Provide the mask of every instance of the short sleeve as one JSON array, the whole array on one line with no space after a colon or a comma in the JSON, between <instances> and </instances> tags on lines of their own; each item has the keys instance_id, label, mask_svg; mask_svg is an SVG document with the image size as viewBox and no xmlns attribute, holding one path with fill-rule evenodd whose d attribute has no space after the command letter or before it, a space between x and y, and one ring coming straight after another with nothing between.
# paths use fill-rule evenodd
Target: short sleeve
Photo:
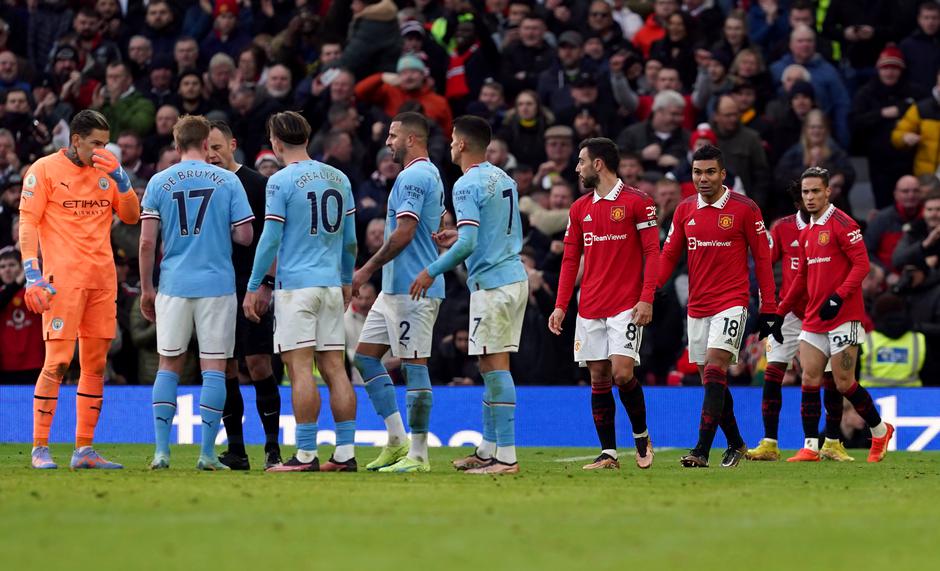
<instances>
[{"instance_id":1,"label":"short sleeve","mask_svg":"<svg viewBox=\"0 0 940 571\"><path fill-rule=\"evenodd\" d=\"M653 200L647 196L633 201L633 206L634 210L633 215L635 222L636 229L639 231L658 227L657 219L656 206Z\"/></svg>"},{"instance_id":2,"label":"short sleeve","mask_svg":"<svg viewBox=\"0 0 940 571\"><path fill-rule=\"evenodd\" d=\"M266 186L265 220L272 220L284 223L286 218L286 199L285 194L287 190L286 186L282 182L286 177L278 173L268 179Z\"/></svg>"},{"instance_id":3,"label":"short sleeve","mask_svg":"<svg viewBox=\"0 0 940 571\"><path fill-rule=\"evenodd\" d=\"M254 219L254 215L247 197L247 194L240 180L232 174L229 186L231 190L230 219L230 223L236 226L250 222Z\"/></svg>"},{"instance_id":4,"label":"short sleeve","mask_svg":"<svg viewBox=\"0 0 940 571\"><path fill-rule=\"evenodd\" d=\"M19 210L24 213L28 213L34 216L37 221L41 219L47 203L50 192L49 181L46 175L44 166L40 164L35 164L28 170L24 180L21 193Z\"/></svg>"},{"instance_id":5,"label":"short sleeve","mask_svg":"<svg viewBox=\"0 0 940 571\"><path fill-rule=\"evenodd\" d=\"M416 169L406 169L399 175L399 179L396 189L397 196L395 202L394 208L396 212L396 218L407 216L420 220L420 216L424 202L427 193L428 185L421 172Z\"/></svg>"},{"instance_id":6,"label":"short sleeve","mask_svg":"<svg viewBox=\"0 0 940 571\"><path fill-rule=\"evenodd\" d=\"M147 219L152 219L161 220L159 198L160 191L158 190L159 184L154 176L147 185L144 194L141 206L142 212L140 217L142 220Z\"/></svg>"},{"instance_id":7,"label":"short sleeve","mask_svg":"<svg viewBox=\"0 0 940 571\"><path fill-rule=\"evenodd\" d=\"M453 199L456 216L456 224L458 228L463 225L470 225L479 227L480 223L480 215L479 206L477 202L477 188L471 183L458 181L453 190Z\"/></svg>"}]
</instances>

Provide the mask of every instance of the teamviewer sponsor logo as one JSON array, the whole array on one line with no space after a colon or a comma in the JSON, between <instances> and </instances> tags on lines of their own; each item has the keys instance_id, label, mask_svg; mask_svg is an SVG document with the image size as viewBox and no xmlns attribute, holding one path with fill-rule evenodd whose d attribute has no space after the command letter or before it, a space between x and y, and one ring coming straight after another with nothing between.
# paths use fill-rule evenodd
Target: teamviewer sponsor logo
<instances>
[{"instance_id":1,"label":"teamviewer sponsor logo","mask_svg":"<svg viewBox=\"0 0 940 571\"><path fill-rule=\"evenodd\" d=\"M596 242L619 241L628 239L628 234L614 234L596 235L590 232L585 232L583 240L585 247L590 246Z\"/></svg>"},{"instance_id":2,"label":"teamviewer sponsor logo","mask_svg":"<svg viewBox=\"0 0 940 571\"><path fill-rule=\"evenodd\" d=\"M831 257L814 257L807 259L807 265L813 265L821 263L827 263L831 261Z\"/></svg>"},{"instance_id":3,"label":"teamviewer sponsor logo","mask_svg":"<svg viewBox=\"0 0 940 571\"><path fill-rule=\"evenodd\" d=\"M710 241L699 240L693 237L688 237L688 250L694 250L700 247L729 247L733 244L731 241L727 241L709 240Z\"/></svg>"}]
</instances>

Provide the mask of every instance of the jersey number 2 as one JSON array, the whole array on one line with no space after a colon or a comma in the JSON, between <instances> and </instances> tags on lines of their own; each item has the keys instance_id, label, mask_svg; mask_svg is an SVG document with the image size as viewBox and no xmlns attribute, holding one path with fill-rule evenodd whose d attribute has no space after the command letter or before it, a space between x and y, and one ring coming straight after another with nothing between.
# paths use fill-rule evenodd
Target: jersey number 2
<instances>
[{"instance_id":1,"label":"jersey number 2","mask_svg":"<svg viewBox=\"0 0 940 571\"><path fill-rule=\"evenodd\" d=\"M196 235L200 234L206 211L214 189L210 188L205 189L197 189L191 190L187 193L180 191L172 192L172 198L177 202L178 208L180 232L181 236L190 236L186 204L187 198L201 198L194 226L192 230L192 235Z\"/></svg>"},{"instance_id":2,"label":"jersey number 2","mask_svg":"<svg viewBox=\"0 0 940 571\"><path fill-rule=\"evenodd\" d=\"M318 227L321 222L323 227L326 232L331 234L337 232L344 214L342 194L335 189L330 188L323 192L318 204L316 192L308 192L307 197L310 202L311 210L311 220L310 235L317 235L318 231ZM330 198L335 198L337 205L337 214L335 220L329 220L328 206Z\"/></svg>"}]
</instances>

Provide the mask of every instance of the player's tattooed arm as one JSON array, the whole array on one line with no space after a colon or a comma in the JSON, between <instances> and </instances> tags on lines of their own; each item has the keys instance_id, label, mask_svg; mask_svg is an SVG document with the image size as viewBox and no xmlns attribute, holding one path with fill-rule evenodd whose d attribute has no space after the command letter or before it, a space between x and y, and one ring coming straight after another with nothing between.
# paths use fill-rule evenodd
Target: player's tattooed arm
<instances>
[{"instance_id":1,"label":"player's tattooed arm","mask_svg":"<svg viewBox=\"0 0 940 571\"><path fill-rule=\"evenodd\" d=\"M418 220L409 216L403 216L398 219L398 224L396 228L382 246L363 267L373 273L398 256L411 242L416 232L418 224Z\"/></svg>"}]
</instances>

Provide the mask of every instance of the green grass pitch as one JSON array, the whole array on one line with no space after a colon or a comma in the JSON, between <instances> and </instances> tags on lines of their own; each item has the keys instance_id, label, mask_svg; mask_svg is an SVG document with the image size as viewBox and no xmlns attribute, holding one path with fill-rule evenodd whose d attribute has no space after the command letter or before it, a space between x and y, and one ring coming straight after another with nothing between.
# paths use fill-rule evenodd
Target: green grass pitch
<instances>
[{"instance_id":1,"label":"green grass pitch","mask_svg":"<svg viewBox=\"0 0 940 571\"><path fill-rule=\"evenodd\" d=\"M638 471L626 451L623 470L589 474L580 470L585 458L596 453L588 449L538 448L520 449L521 475L479 478L454 472L448 463L464 450L432 449L433 473L401 476L361 472L356 474L266 474L261 471L201 474L193 469L198 451L196 446L173 447L173 469L155 474L147 470L150 445L101 445L101 452L128 467L120 472L35 471L28 468L30 446L3 444L0 455L0 569L265 569L450 569L580 569L928 570L940 568L940 453L891 453L882 465L867 465L862 451L851 451L860 460L852 464L746 463L734 470L717 467L720 451L713 451L714 468L689 471L678 466L679 451L660 451L651 472ZM67 466L71 446L53 446L54 459ZM359 448L362 465L374 457L378 449ZM251 461L261 463L261 449L250 446Z\"/></svg>"}]
</instances>

